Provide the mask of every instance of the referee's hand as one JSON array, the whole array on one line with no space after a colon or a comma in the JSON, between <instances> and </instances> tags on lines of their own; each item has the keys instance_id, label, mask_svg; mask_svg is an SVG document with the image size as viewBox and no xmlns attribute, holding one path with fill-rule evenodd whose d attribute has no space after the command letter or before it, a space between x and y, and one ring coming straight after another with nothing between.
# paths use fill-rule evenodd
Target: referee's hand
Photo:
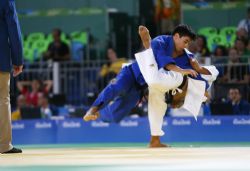
<instances>
[{"instance_id":1,"label":"referee's hand","mask_svg":"<svg viewBox=\"0 0 250 171\"><path fill-rule=\"evenodd\" d=\"M23 65L19 66L13 65L13 76L15 77L19 75L22 71L23 69Z\"/></svg>"}]
</instances>

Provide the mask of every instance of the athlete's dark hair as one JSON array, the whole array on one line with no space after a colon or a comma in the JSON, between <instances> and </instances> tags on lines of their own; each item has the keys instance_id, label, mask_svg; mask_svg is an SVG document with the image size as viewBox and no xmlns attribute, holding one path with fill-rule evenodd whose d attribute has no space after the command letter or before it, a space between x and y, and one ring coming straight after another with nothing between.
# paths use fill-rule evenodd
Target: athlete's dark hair
<instances>
[{"instance_id":1,"label":"athlete's dark hair","mask_svg":"<svg viewBox=\"0 0 250 171\"><path fill-rule=\"evenodd\" d=\"M196 35L190 26L183 24L179 24L181 25L176 26L173 32L172 31L172 35L176 34L177 32L180 36L181 37L186 36L190 37L191 40L195 40L196 39Z\"/></svg>"}]
</instances>

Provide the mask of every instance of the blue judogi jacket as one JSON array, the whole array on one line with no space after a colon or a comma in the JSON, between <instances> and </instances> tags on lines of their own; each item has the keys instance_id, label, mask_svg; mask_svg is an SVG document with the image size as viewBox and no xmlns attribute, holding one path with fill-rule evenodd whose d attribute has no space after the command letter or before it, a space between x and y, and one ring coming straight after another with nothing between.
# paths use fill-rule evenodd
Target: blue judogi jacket
<instances>
[{"instance_id":1,"label":"blue judogi jacket","mask_svg":"<svg viewBox=\"0 0 250 171\"><path fill-rule=\"evenodd\" d=\"M175 62L171 56L172 54L172 48L174 47L169 46L170 44L170 40L169 38L168 40L168 36L158 36L151 41L151 47L153 51L155 58L157 64L159 69L162 68L168 64L173 63L171 64L175 64ZM138 65L137 62L133 62L132 65L133 72L136 78L137 82L141 85L146 84L146 83L141 73ZM167 39L165 39L166 37Z\"/></svg>"},{"instance_id":2,"label":"blue judogi jacket","mask_svg":"<svg viewBox=\"0 0 250 171\"><path fill-rule=\"evenodd\" d=\"M20 28L16 10L14 0L0 0L0 71L5 72L10 72L12 67L12 64L15 65L19 66L23 64L23 53L22 40Z\"/></svg>"},{"instance_id":3,"label":"blue judogi jacket","mask_svg":"<svg viewBox=\"0 0 250 171\"><path fill-rule=\"evenodd\" d=\"M183 69L193 69L189 61L190 58L194 58L194 55L190 52L186 50L185 50L183 54L177 57L173 58L172 55L174 48L174 44L173 37L169 35L162 35L155 38L151 41L151 47L153 51L159 69L164 67L169 64L174 64L178 66ZM145 83L145 80L140 77L142 77L142 73L141 75L138 64L136 62L132 64L132 66L134 73L138 80L137 81L141 84ZM208 84L207 81L202 78L200 74L197 74L199 75L195 78L193 78L193 79L205 81L206 83L206 88L208 88Z\"/></svg>"}]
</instances>

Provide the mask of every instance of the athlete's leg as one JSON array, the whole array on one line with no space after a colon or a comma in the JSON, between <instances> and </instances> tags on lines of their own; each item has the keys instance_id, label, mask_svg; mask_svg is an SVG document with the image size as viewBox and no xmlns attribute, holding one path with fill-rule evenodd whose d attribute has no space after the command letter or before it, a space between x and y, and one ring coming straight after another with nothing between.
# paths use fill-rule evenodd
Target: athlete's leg
<instances>
[{"instance_id":1,"label":"athlete's leg","mask_svg":"<svg viewBox=\"0 0 250 171\"><path fill-rule=\"evenodd\" d=\"M167 109L167 105L165 102L165 93L171 89L176 88L181 84L183 80L183 76L179 73L170 71L166 71L163 69L159 70L152 50L150 47L150 42L146 42L151 40L148 30L144 27L142 25L139 29L139 34L143 43L144 47L146 46L146 50L142 52L135 55L142 74L149 87L148 114L150 126L151 134L151 140L149 146L152 147L166 147L166 145L160 143L160 136L164 135L164 132L162 130L163 120L165 113Z\"/></svg>"},{"instance_id":2,"label":"athlete's leg","mask_svg":"<svg viewBox=\"0 0 250 171\"><path fill-rule=\"evenodd\" d=\"M163 119L167 109L167 105L165 102L165 94L156 89L152 88L149 87L148 109L149 125L150 123L151 139L149 145L149 147L167 147L167 145L161 143L160 140L160 136L163 136L164 134L163 130L162 129L163 123Z\"/></svg>"},{"instance_id":3,"label":"athlete's leg","mask_svg":"<svg viewBox=\"0 0 250 171\"><path fill-rule=\"evenodd\" d=\"M131 112L132 108L134 108L139 100L140 100L140 91L137 90L136 87L131 88L126 94L118 97L111 103L99 111L100 115L100 119L106 122L118 122L121 120Z\"/></svg>"},{"instance_id":4,"label":"athlete's leg","mask_svg":"<svg viewBox=\"0 0 250 171\"><path fill-rule=\"evenodd\" d=\"M124 67L121 71L117 76L115 80L105 87L104 89L99 95L86 114L83 118L86 121L92 120L96 120L99 116L99 110L105 107L113 100L117 97L121 95L126 94L131 87L135 84L135 80L130 69L128 67Z\"/></svg>"}]
</instances>

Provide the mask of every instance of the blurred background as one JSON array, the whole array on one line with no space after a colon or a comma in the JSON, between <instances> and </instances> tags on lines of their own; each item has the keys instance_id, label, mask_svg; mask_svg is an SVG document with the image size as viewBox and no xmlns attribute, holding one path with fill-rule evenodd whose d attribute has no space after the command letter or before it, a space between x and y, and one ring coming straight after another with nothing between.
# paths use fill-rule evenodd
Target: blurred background
<instances>
[{"instance_id":1,"label":"blurred background","mask_svg":"<svg viewBox=\"0 0 250 171\"><path fill-rule=\"evenodd\" d=\"M85 113L99 93L118 73L124 63L134 61L134 54L142 48L137 30L139 25L145 25L150 31L151 37L163 34L170 34L176 25L183 23L190 25L198 35L198 39L190 44L189 50L194 53L196 59L203 65L215 65L220 72L217 80L210 90L210 97L207 102L202 105L197 123L188 112L182 109L175 110L168 108L163 128L172 133L163 140L173 141L250 141L250 137L246 132L250 130L250 93L249 88L250 74L250 2L246 0L128 0L35 0L16 0L16 4L23 34L24 56L25 61L24 72L17 78L11 80L11 97L14 143L23 144L38 143L70 143L93 142L146 142L150 136L147 118L147 103L141 103L131 111L131 115L120 123L116 124L103 123L98 121L91 123L83 123L80 119ZM97 137L102 135L115 132L124 136L112 136L108 139ZM202 137L205 133L209 137ZM89 135L92 130L93 135Z\"/></svg>"}]
</instances>

